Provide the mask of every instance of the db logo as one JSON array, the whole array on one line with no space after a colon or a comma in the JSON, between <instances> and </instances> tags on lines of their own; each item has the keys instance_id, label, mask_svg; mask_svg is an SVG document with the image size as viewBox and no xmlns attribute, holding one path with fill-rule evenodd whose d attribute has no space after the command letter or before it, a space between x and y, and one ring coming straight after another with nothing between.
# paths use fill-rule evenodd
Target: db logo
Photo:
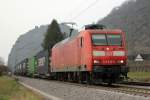
<instances>
[{"instance_id":1,"label":"db logo","mask_svg":"<svg viewBox=\"0 0 150 100\"><path fill-rule=\"evenodd\" d=\"M108 51L110 52L106 52L106 56L112 56L112 52Z\"/></svg>"}]
</instances>

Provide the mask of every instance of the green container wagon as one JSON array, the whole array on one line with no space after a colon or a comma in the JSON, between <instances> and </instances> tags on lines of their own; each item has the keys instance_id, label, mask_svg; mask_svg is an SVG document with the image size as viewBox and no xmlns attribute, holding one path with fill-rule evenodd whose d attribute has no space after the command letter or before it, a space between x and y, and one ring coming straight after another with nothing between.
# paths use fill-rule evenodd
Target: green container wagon
<instances>
[{"instance_id":1,"label":"green container wagon","mask_svg":"<svg viewBox=\"0 0 150 100\"><path fill-rule=\"evenodd\" d=\"M28 59L28 63L27 74L28 76L35 77L37 73L37 59L36 61L35 57L32 57Z\"/></svg>"}]
</instances>

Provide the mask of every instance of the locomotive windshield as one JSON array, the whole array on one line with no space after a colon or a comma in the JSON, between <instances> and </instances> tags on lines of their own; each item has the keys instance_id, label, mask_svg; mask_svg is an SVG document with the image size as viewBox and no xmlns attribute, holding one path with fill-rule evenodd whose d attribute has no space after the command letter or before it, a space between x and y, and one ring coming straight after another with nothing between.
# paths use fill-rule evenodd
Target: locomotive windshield
<instances>
[{"instance_id":1,"label":"locomotive windshield","mask_svg":"<svg viewBox=\"0 0 150 100\"><path fill-rule=\"evenodd\" d=\"M92 35L92 40L94 45L107 45L106 37L105 34L94 34L96 35Z\"/></svg>"},{"instance_id":2,"label":"locomotive windshield","mask_svg":"<svg viewBox=\"0 0 150 100\"><path fill-rule=\"evenodd\" d=\"M111 34L107 35L108 45L116 45L121 46L122 45L121 40L122 42L121 35L109 35Z\"/></svg>"},{"instance_id":3,"label":"locomotive windshield","mask_svg":"<svg viewBox=\"0 0 150 100\"><path fill-rule=\"evenodd\" d=\"M112 45L121 46L122 44L122 39L120 34L93 34L92 36L92 40L94 45L101 45L99 46L105 45L109 45L114 46Z\"/></svg>"}]
</instances>

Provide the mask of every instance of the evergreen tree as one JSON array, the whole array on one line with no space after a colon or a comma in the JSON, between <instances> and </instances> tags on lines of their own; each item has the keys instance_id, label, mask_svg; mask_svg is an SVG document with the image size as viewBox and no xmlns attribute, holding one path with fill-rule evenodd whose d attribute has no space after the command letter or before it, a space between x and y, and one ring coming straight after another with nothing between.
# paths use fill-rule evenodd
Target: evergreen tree
<instances>
[{"instance_id":1,"label":"evergreen tree","mask_svg":"<svg viewBox=\"0 0 150 100\"><path fill-rule=\"evenodd\" d=\"M56 20L54 19L48 27L47 32L46 32L44 40L42 45L44 49L45 50L49 50L47 51L51 50L51 49L55 44L63 39L63 35L62 35L58 24Z\"/></svg>"}]
</instances>

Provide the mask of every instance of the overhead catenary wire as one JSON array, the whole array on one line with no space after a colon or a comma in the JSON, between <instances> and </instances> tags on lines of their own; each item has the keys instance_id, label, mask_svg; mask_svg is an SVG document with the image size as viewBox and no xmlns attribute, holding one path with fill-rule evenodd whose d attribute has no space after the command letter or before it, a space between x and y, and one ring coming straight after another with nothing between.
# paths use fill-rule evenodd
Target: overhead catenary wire
<instances>
[{"instance_id":1,"label":"overhead catenary wire","mask_svg":"<svg viewBox=\"0 0 150 100\"><path fill-rule=\"evenodd\" d=\"M77 6L68 13L65 17L65 19L69 19L68 15L69 16L73 16L72 15L77 9L81 8L82 4L83 6L87 0L82 0Z\"/></svg>"},{"instance_id":2,"label":"overhead catenary wire","mask_svg":"<svg viewBox=\"0 0 150 100\"><path fill-rule=\"evenodd\" d=\"M68 19L70 22L75 22L75 18L76 19L79 17L89 9L95 5L99 0L95 0L95 1L91 3L84 9L80 11L77 15L72 18L70 18L70 21L68 16L68 18L65 19ZM68 15L72 16L70 15L73 14L75 11L76 10L79 8L82 8L79 6L83 5L83 2L85 6L85 2L88 3L86 2L87 0L86 1L84 0L76 7L75 8L77 9L73 9L72 12L71 11ZM80 31L82 28L83 30L83 27L78 27ZM77 24L75 25L78 26ZM67 16L66 15L66 17L67 17Z\"/></svg>"},{"instance_id":3,"label":"overhead catenary wire","mask_svg":"<svg viewBox=\"0 0 150 100\"><path fill-rule=\"evenodd\" d=\"M90 8L94 6L99 0L96 0L90 4L84 9L80 12L74 17L71 19L73 21L77 18L79 17L84 13Z\"/></svg>"}]
</instances>

